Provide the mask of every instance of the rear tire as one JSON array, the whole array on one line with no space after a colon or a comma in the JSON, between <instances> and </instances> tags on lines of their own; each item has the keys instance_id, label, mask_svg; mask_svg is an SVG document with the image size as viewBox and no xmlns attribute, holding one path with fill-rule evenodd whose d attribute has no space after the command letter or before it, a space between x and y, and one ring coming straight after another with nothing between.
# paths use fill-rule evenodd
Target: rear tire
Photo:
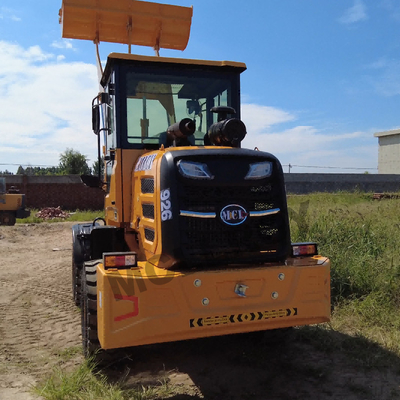
<instances>
[{"instance_id":1,"label":"rear tire","mask_svg":"<svg viewBox=\"0 0 400 400\"><path fill-rule=\"evenodd\" d=\"M100 344L98 339L97 330L97 266L100 262L100 260L86 261L81 270L81 316L82 338L83 353L85 357L90 357L96 354L100 348Z\"/></svg>"}]
</instances>

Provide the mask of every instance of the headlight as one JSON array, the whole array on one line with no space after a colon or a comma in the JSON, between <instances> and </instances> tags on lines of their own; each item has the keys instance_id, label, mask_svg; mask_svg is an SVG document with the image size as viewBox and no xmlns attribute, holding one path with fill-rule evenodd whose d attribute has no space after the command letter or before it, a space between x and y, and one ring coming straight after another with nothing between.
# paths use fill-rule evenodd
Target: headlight
<instances>
[{"instance_id":1,"label":"headlight","mask_svg":"<svg viewBox=\"0 0 400 400\"><path fill-rule=\"evenodd\" d=\"M185 177L195 179L213 179L214 177L210 172L208 168L207 164L180 160L177 164L178 169L181 174Z\"/></svg>"},{"instance_id":2,"label":"headlight","mask_svg":"<svg viewBox=\"0 0 400 400\"><path fill-rule=\"evenodd\" d=\"M247 180L254 179L252 180L262 179L271 176L272 170L272 162L263 162L259 163L249 164L249 170L245 178Z\"/></svg>"}]
</instances>

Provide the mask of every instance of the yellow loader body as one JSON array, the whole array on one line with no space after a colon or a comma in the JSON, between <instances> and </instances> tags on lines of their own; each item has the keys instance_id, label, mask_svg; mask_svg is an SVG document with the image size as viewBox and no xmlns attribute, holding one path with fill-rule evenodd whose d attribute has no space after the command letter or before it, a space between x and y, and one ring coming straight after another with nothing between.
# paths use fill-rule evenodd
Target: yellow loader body
<instances>
[{"instance_id":1,"label":"yellow loader body","mask_svg":"<svg viewBox=\"0 0 400 400\"><path fill-rule=\"evenodd\" d=\"M315 256L298 259L294 258L288 259L286 264L245 266L246 268L234 269L206 270L182 273L158 268L149 263L139 262L137 268L126 270L105 270L101 263L97 268L97 302L98 336L102 349L108 349L214 336L328 322L330 315L330 262L326 257ZM237 287L246 288L244 295L238 294Z\"/></svg>"},{"instance_id":2,"label":"yellow loader body","mask_svg":"<svg viewBox=\"0 0 400 400\"><path fill-rule=\"evenodd\" d=\"M23 195L17 194L4 194L0 195L0 211L16 211L22 207L23 199Z\"/></svg>"},{"instance_id":3,"label":"yellow loader body","mask_svg":"<svg viewBox=\"0 0 400 400\"><path fill-rule=\"evenodd\" d=\"M104 178L83 180L93 187L102 187L105 192L105 218L98 218L91 224L78 224L73 227L73 297L76 304L81 306L83 351L86 356L95 354L99 348L110 349L246 332L276 329L327 322L330 317L330 260L318 255L316 243L291 243L289 219L282 166L277 158L268 152L240 148L248 129L240 118L240 74L246 70L246 64L229 61L210 61L159 57L160 48L184 50L188 42L192 17L192 8L134 0L122 0L112 3L105 0L63 0L60 16L63 37L95 41L101 90L92 101L92 129L97 136L99 161L103 142ZM98 46L101 41L127 44L129 54L133 44L153 47L157 57L111 53L103 72Z\"/></svg>"},{"instance_id":4,"label":"yellow loader body","mask_svg":"<svg viewBox=\"0 0 400 400\"><path fill-rule=\"evenodd\" d=\"M5 193L5 179L1 177L0 188L0 225L14 225L16 222L16 218L25 218L30 215L30 211L25 210L25 195L16 193Z\"/></svg>"}]
</instances>

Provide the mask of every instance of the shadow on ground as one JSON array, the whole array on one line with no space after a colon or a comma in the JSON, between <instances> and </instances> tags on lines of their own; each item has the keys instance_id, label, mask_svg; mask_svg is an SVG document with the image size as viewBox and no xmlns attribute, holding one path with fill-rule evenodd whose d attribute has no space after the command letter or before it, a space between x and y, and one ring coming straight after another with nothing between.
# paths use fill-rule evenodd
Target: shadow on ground
<instances>
[{"instance_id":1,"label":"shadow on ground","mask_svg":"<svg viewBox=\"0 0 400 400\"><path fill-rule=\"evenodd\" d=\"M400 358L376 344L360 337L352 337L330 330L318 327L305 327L291 330L281 342L276 335L266 337L261 333L242 334L139 347L111 352L111 358L102 367L104 373L114 382L123 379L125 387L130 388L157 385L163 386L169 389L164 396L176 400L193 400L198 398L213 399L271 399L275 400L298 399L380 399L400 399Z\"/></svg>"}]
</instances>

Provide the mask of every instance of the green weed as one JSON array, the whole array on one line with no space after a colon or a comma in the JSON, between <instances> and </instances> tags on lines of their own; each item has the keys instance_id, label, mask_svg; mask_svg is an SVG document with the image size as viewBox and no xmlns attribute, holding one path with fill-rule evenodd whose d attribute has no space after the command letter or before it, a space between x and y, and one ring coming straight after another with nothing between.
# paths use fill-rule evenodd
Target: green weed
<instances>
[{"instance_id":1,"label":"green weed","mask_svg":"<svg viewBox=\"0 0 400 400\"><path fill-rule=\"evenodd\" d=\"M78 368L71 372L65 372L60 369L56 369L50 377L42 383L33 388L33 392L47 400L90 400L94 399L99 400L149 400L162 397L161 398L169 397L175 393L173 389L168 382L160 382L160 385L155 387L142 387L135 389L127 389L123 387L123 382L111 383L108 379L102 372L97 370L97 366L94 361L89 359L84 361Z\"/></svg>"},{"instance_id":2,"label":"green weed","mask_svg":"<svg viewBox=\"0 0 400 400\"><path fill-rule=\"evenodd\" d=\"M27 218L21 219L17 219L17 223L32 223L53 222L57 222L74 221L79 222L92 221L98 217L104 217L104 211L102 210L96 211L86 210L64 211L69 214L69 218L57 218L45 220L36 216L39 211L38 209L31 210L31 215Z\"/></svg>"}]
</instances>

